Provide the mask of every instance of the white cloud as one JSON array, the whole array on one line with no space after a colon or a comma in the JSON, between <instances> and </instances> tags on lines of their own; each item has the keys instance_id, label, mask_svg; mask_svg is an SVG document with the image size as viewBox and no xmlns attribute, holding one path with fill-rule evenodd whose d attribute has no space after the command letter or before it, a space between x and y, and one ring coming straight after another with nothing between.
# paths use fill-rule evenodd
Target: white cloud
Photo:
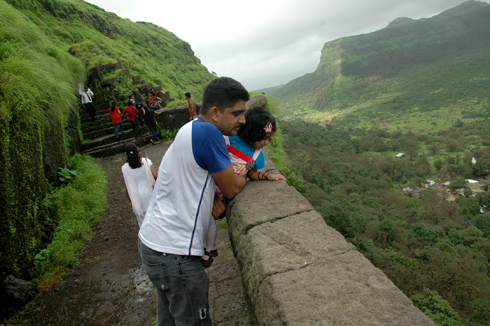
<instances>
[{"instance_id":1,"label":"white cloud","mask_svg":"<svg viewBox=\"0 0 490 326\"><path fill-rule=\"evenodd\" d=\"M170 31L190 44L196 55L207 68L221 76L229 76L243 82L247 88L254 89L258 87L276 86L263 80L271 76L290 76L314 71L319 62L321 49L325 43L342 37L373 32L387 26L390 22L399 17L408 17L413 19L428 18L464 2L464 0L326 0L250 0L246 2L240 2L224 0L194 0L168 1L146 0L133 1L127 0L89 0L94 4L123 18L128 18L134 21L144 21L151 22ZM262 84L254 83L254 79L260 80Z\"/></svg>"}]
</instances>

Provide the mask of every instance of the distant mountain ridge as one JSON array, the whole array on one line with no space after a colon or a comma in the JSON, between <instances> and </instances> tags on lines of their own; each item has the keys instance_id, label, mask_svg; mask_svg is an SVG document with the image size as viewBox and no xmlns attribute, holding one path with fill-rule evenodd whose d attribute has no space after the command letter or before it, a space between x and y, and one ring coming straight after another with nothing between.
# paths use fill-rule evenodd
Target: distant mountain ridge
<instances>
[{"instance_id":1,"label":"distant mountain ridge","mask_svg":"<svg viewBox=\"0 0 490 326\"><path fill-rule=\"evenodd\" d=\"M424 105L418 99L427 98L424 92L440 90L432 99L439 97L444 105L477 97L488 89L490 65L490 23L490 4L476 1L468 1L431 18L415 20L408 18L397 18L385 28L372 33L342 38L327 43L323 46L320 62L315 72L297 78L273 93L283 100L287 111L286 115L307 115L313 111L330 112L332 116L347 108L355 106L384 94L398 92L399 96L393 96L392 100L399 100L408 105L408 98L403 100L410 91L411 105L416 106ZM472 80L471 90L463 97L456 98L454 94L468 80ZM408 84L424 85L419 93ZM463 78L460 71L462 65L467 65ZM399 103L396 109L408 109ZM427 71L421 74L424 66ZM440 68L442 62L446 63Z\"/></svg>"}]
</instances>

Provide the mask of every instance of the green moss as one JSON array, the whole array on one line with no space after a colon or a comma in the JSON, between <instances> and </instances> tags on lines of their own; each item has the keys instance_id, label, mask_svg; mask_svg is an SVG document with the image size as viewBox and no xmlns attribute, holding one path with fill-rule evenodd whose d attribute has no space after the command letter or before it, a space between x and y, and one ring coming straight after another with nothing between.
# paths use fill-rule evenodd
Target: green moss
<instances>
[{"instance_id":1,"label":"green moss","mask_svg":"<svg viewBox=\"0 0 490 326\"><path fill-rule=\"evenodd\" d=\"M1 130L0 149L2 161L0 165L0 217L0 240L2 251L0 255L0 277L11 273L18 277L28 278L27 270L32 266L34 257L40 249L44 223L48 218L42 203L49 188L48 179L55 182L52 171L66 164L67 155L64 131L69 115L76 110L77 97L74 97L76 81L84 78L85 70L82 62L60 49L53 43L25 16L4 2L0 2L0 72L0 116Z\"/></svg>"}]
</instances>

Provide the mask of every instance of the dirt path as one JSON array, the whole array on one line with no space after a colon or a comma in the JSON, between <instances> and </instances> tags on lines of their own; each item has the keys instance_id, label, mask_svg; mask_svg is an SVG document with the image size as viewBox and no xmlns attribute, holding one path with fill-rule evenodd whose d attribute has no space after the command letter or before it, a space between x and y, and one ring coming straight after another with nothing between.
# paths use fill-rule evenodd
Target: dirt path
<instances>
[{"instance_id":1,"label":"dirt path","mask_svg":"<svg viewBox=\"0 0 490 326\"><path fill-rule=\"evenodd\" d=\"M93 228L94 236L81 258L78 268L58 287L34 300L23 312L11 320L11 325L125 325L151 325L156 315L156 306L153 286L142 269L137 247L138 224L133 213L129 208L122 176L121 167L127 158L124 153L97 160L106 172L109 182L108 200L109 208L101 221ZM242 284L236 261L233 254L226 229L220 228L217 241L219 256L208 272L211 281L210 290L210 310L214 325L250 325L244 303ZM140 154L151 159L157 170L164 153L172 142L164 142L155 146L150 145L140 148Z\"/></svg>"}]
</instances>

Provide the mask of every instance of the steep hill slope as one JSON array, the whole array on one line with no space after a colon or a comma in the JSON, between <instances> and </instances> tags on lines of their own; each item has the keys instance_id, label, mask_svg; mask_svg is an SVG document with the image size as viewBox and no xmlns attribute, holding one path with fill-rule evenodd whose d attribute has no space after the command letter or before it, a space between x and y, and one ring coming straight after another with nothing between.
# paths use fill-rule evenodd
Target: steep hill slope
<instances>
[{"instance_id":1,"label":"steep hill slope","mask_svg":"<svg viewBox=\"0 0 490 326\"><path fill-rule=\"evenodd\" d=\"M122 68L108 76L120 81L126 78L131 85L128 75L139 76L147 82L162 86L164 90L168 90L176 98L184 99L183 94L187 91L194 93L198 101L205 86L214 77L194 54L189 44L177 37L169 31L150 23L140 22L133 22L127 19L123 19L96 6L79 0L10 0L7 2L19 10L30 19L52 40L62 49L83 60L89 69L101 65L121 63ZM130 74L125 73L124 69L128 69Z\"/></svg>"},{"instance_id":2,"label":"steep hill slope","mask_svg":"<svg viewBox=\"0 0 490 326\"><path fill-rule=\"evenodd\" d=\"M315 72L296 79L278 90L275 95L283 99L286 109L286 118L302 117L310 120L329 120L333 117L347 115L353 113L357 116L374 110L399 114L413 110L434 110L474 102L480 103L482 99L488 97L490 74L490 63L488 59L490 52L490 5L482 2L469 1L428 19L412 20L408 18L399 18L383 29L369 34L348 37L329 42L324 45L320 62Z\"/></svg>"},{"instance_id":3,"label":"steep hill slope","mask_svg":"<svg viewBox=\"0 0 490 326\"><path fill-rule=\"evenodd\" d=\"M125 81L134 86L139 86L143 79L155 85L160 85L176 99L183 99L184 92L190 91L198 102L208 82L214 78L195 56L189 44L179 39L169 31L151 24L126 20L80 0L1 0L0 5L0 246L0 283L9 275L27 280L38 276L33 274L37 254L49 244L59 220L57 210L61 208L50 196L50 192L62 184L59 177L60 169L66 168L71 169L68 158L81 148L79 106L80 99L77 93L77 84L88 79L96 90L96 99L107 105L110 98L126 100L129 90L120 82ZM101 65L113 67L102 79L93 77ZM6 304L1 305L0 315L9 308ZM111 80L107 86L103 85L104 80ZM0 293L1 300L7 297Z\"/></svg>"}]
</instances>

